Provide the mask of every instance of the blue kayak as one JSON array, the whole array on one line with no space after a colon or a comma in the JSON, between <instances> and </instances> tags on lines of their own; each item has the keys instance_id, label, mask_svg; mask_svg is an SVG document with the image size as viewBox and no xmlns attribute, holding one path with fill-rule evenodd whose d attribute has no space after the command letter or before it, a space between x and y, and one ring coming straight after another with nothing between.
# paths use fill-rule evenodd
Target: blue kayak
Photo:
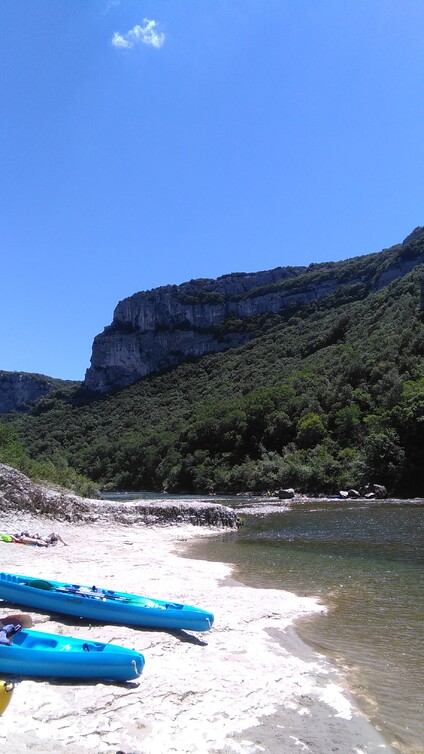
<instances>
[{"instance_id":1,"label":"blue kayak","mask_svg":"<svg viewBox=\"0 0 424 754\"><path fill-rule=\"evenodd\" d=\"M207 631L212 627L214 619L213 614L202 609L183 604L153 599L128 593L93 587L0 572L0 598L15 604L41 610L96 620L105 623L123 624L128 626Z\"/></svg>"},{"instance_id":2,"label":"blue kayak","mask_svg":"<svg viewBox=\"0 0 424 754\"><path fill-rule=\"evenodd\" d=\"M135 651L117 645L100 643L87 640L23 629L13 637L12 644L8 645L0 644L0 674L17 675L28 677L45 677L91 679L127 681L136 679L141 675L144 665L144 656Z\"/></svg>"}]
</instances>

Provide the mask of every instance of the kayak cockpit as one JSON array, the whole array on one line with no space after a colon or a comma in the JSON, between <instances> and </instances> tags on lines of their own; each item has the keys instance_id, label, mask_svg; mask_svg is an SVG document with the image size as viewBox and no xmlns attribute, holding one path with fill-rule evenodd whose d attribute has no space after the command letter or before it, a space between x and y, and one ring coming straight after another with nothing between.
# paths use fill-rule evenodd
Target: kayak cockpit
<instances>
[{"instance_id":1,"label":"kayak cockpit","mask_svg":"<svg viewBox=\"0 0 424 754\"><path fill-rule=\"evenodd\" d=\"M31 634L23 630L16 634L13 638L12 644L20 646L29 649L49 649L56 650L59 646L59 640L49 635L43 636L35 632Z\"/></svg>"}]
</instances>

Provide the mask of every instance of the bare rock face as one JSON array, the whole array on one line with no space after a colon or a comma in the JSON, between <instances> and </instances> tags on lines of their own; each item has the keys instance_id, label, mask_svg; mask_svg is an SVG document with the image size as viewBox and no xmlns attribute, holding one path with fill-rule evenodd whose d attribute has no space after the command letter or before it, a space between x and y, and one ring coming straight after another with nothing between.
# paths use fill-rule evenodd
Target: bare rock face
<instances>
[{"instance_id":1,"label":"bare rock face","mask_svg":"<svg viewBox=\"0 0 424 754\"><path fill-rule=\"evenodd\" d=\"M306 268L279 268L274 270L250 274L237 274L224 276L215 280L203 279L190 281L179 286L165 286L150 291L137 293L119 303L115 310L112 324L96 337L93 344L91 367L87 370L84 386L92 391L107 392L115 387L124 387L149 374L173 367L191 358L197 358L205 354L227 350L248 341L251 336L248 330L235 327L219 328L224 322L280 310L280 296L272 290L274 286L282 281L296 278ZM266 295L257 295L258 291L271 289Z\"/></svg>"},{"instance_id":2,"label":"bare rock face","mask_svg":"<svg viewBox=\"0 0 424 754\"><path fill-rule=\"evenodd\" d=\"M215 280L207 279L192 280L179 286L165 286L145 292L140 292L120 302L115 310L112 324L94 339L90 369L86 373L84 387L92 391L106 393L113 389L127 386L149 374L171 368L190 359L236 347L250 340L254 336L256 318L262 315L281 314L293 307L303 306L338 292L362 298L372 292L380 289L405 274L424 261L424 228L417 228L403 243L393 249L338 263L313 264L308 267L280 267L272 270L248 274L238 273L224 276Z\"/></svg>"},{"instance_id":3,"label":"bare rock face","mask_svg":"<svg viewBox=\"0 0 424 754\"><path fill-rule=\"evenodd\" d=\"M28 402L32 402L47 394L53 387L52 382L48 377L19 372L12 372L0 371L0 413L6 413L24 407Z\"/></svg>"},{"instance_id":4,"label":"bare rock face","mask_svg":"<svg viewBox=\"0 0 424 754\"><path fill-rule=\"evenodd\" d=\"M34 483L24 475L12 467L0 463L0 509L5 513L16 511L24 511L59 521L91 523L113 521L117 523L128 524L162 525L189 524L201 526L236 529L239 523L235 511L230 508L217 503L201 502L161 501L135 500L124 503L81 498L74 494L54 491Z\"/></svg>"},{"instance_id":5,"label":"bare rock face","mask_svg":"<svg viewBox=\"0 0 424 754\"><path fill-rule=\"evenodd\" d=\"M279 268L271 271L244 276L240 274L212 280L191 281L180 286L165 286L151 291L138 293L120 302L115 310L113 323L94 339L90 369L87 370L84 385L87 389L99 392L107 392L116 387L124 387L151 373L171 368L192 358L227 350L249 341L252 337L253 325L249 328L248 319L265 314L277 313L292 304L303 304L333 292L338 285L332 280L318 289L308 285L301 290L278 290L278 284L295 280L306 268ZM240 327L240 319L245 320L247 326Z\"/></svg>"}]
</instances>

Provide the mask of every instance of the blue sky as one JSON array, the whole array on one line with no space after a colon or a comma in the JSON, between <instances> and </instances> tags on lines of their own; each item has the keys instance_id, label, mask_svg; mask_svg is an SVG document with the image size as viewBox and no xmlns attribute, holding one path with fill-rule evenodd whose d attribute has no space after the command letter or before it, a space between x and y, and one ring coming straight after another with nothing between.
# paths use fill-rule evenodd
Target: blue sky
<instances>
[{"instance_id":1,"label":"blue sky","mask_svg":"<svg viewBox=\"0 0 424 754\"><path fill-rule=\"evenodd\" d=\"M65 379L82 379L90 361L93 337L111 322L118 301L138 291L200 277L346 258L380 250L402 240L415 226L424 224L424 2L415 0L2 0L0 7L0 125L0 226L2 257L0 272L0 369L43 373Z\"/></svg>"}]
</instances>

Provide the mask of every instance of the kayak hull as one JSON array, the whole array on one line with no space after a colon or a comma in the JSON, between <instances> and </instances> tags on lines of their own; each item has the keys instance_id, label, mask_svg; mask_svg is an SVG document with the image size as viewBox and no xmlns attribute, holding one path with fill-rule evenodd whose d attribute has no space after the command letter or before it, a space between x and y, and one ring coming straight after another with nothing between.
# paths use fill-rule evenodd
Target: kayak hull
<instances>
[{"instance_id":1,"label":"kayak hull","mask_svg":"<svg viewBox=\"0 0 424 754\"><path fill-rule=\"evenodd\" d=\"M12 645L0 645L0 674L15 675L30 677L46 677L127 681L139 678L144 666L144 656L138 652L116 645L108 644L24 629L13 637Z\"/></svg>"},{"instance_id":2,"label":"kayak hull","mask_svg":"<svg viewBox=\"0 0 424 754\"><path fill-rule=\"evenodd\" d=\"M15 604L35 609L80 617L107 623L123 624L128 626L207 631L212 627L214 619L213 613L193 606L153 599L128 593L49 580L45 581L32 577L0 572L0 598Z\"/></svg>"}]
</instances>

